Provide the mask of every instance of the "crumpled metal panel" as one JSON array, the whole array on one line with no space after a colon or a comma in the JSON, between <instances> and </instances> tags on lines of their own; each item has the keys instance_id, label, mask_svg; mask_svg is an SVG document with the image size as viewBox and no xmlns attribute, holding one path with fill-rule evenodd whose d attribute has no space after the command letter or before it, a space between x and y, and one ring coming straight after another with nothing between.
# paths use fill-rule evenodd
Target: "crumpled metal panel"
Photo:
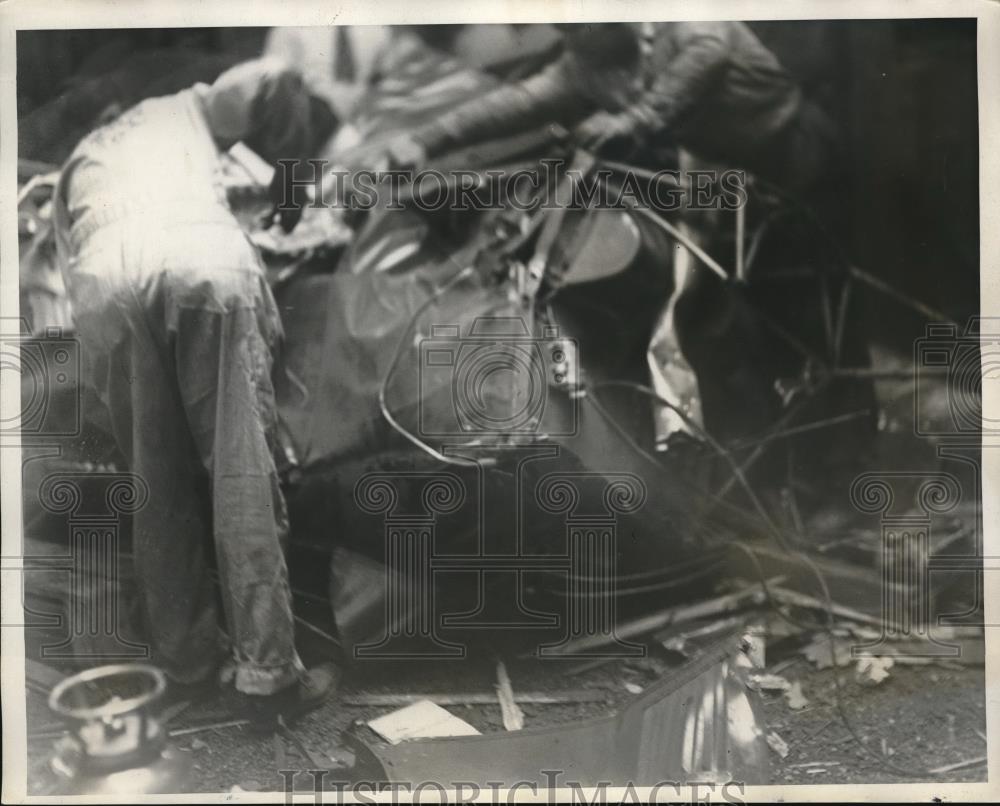
<instances>
[{"instance_id":1,"label":"crumpled metal panel","mask_svg":"<svg viewBox=\"0 0 1000 806\"><path fill-rule=\"evenodd\" d=\"M446 786L468 781L483 786L529 782L545 788L573 782L581 786L651 786L662 782L693 783L698 782L762 784L769 780L768 749L758 693L747 688L746 677L752 666L738 636L732 634L671 676L650 687L618 714L562 726L470 737L457 737L413 741L392 746L355 739L366 756L378 763L386 781L414 786L431 780Z\"/></svg>"}]
</instances>

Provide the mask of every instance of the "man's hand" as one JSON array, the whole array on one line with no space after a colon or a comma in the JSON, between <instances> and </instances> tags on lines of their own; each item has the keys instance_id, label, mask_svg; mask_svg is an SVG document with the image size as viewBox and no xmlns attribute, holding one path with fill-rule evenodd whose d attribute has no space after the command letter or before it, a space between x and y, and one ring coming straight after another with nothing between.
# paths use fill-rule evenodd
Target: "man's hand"
<instances>
[{"instance_id":1,"label":"man's hand","mask_svg":"<svg viewBox=\"0 0 1000 806\"><path fill-rule=\"evenodd\" d=\"M632 117L625 113L615 114L605 111L599 111L588 118L578 125L574 132L577 142L582 146L592 151L598 151L611 144L622 146L633 145L637 137L637 129L636 124Z\"/></svg>"},{"instance_id":2,"label":"man's hand","mask_svg":"<svg viewBox=\"0 0 1000 806\"><path fill-rule=\"evenodd\" d=\"M403 134L390 141L386 147L386 155L388 159L390 169L397 170L407 170L418 171L425 167L428 157L426 149L420 141L408 134Z\"/></svg>"},{"instance_id":3,"label":"man's hand","mask_svg":"<svg viewBox=\"0 0 1000 806\"><path fill-rule=\"evenodd\" d=\"M337 162L350 173L355 173L363 170L381 172L389 170L419 170L424 167L427 161L427 154L423 145L415 138L408 134L395 136L387 142L375 145L361 144L338 156Z\"/></svg>"}]
</instances>

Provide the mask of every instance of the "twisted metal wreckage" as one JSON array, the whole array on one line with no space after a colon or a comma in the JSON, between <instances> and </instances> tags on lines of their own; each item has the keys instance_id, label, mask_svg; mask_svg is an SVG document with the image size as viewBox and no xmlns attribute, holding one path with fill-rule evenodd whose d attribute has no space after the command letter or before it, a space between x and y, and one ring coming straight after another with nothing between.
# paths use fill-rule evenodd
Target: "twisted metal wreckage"
<instances>
[{"instance_id":1,"label":"twisted metal wreckage","mask_svg":"<svg viewBox=\"0 0 1000 806\"><path fill-rule=\"evenodd\" d=\"M801 513L827 504L829 474L852 469L873 432L874 398L865 335L850 326L858 281L929 312L843 260L819 223L762 184L748 184L749 202L703 248L691 226L643 208L584 210L557 203L526 212L375 208L351 231L337 212L309 208L296 232L286 236L258 227L267 182L228 154L224 157L234 207L267 257L273 288L285 317L284 371L277 380L292 525L292 576L313 592L327 588L341 647L358 658L459 657L483 627L502 627L519 652L552 658L606 658L645 654L642 637L675 623L736 611L715 642L614 715L572 724L484 736L418 740L394 745L353 734L359 765L383 780L524 780L547 784L544 769L557 769L581 784L617 781L767 780L767 743L748 675L755 662L746 630L762 597L771 602L895 628L884 603L903 603L894 614L920 632L926 596L899 582L884 584L876 571L802 551ZM373 96L354 123L359 141L387 137L483 91L493 80L429 52L408 54L408 69ZM447 165L509 171L536 166L542 157L568 158L542 193L562 200L599 165L620 176L645 169L601 160L544 131L453 154ZM54 179L22 163L22 285L38 324L67 322L47 244L45 201ZM53 558L42 539L54 520L43 501L26 502L26 555ZM664 601L700 599L719 579L762 583L720 600L663 610ZM72 652L81 662L129 630L71 635ZM65 587L30 589L28 599L36 613L67 606ZM70 454L107 462L99 437L86 430ZM850 609L832 601L829 590L849 590ZM733 269L709 254L731 249ZM329 558L329 574L316 572L316 557ZM127 550L120 560L123 587L127 585Z\"/></svg>"}]
</instances>

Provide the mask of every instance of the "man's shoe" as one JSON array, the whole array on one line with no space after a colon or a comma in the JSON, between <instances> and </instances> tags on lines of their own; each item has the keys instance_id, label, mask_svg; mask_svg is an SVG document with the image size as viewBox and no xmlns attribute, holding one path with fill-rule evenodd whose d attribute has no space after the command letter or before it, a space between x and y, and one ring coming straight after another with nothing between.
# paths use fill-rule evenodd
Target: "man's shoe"
<instances>
[{"instance_id":1,"label":"man's shoe","mask_svg":"<svg viewBox=\"0 0 1000 806\"><path fill-rule=\"evenodd\" d=\"M300 680L294 684L270 695L254 695L239 693L240 709L251 724L251 729L263 732L272 732L277 728L279 716L287 724L324 704L335 692L339 678L339 672L335 664L321 664L308 670Z\"/></svg>"}]
</instances>

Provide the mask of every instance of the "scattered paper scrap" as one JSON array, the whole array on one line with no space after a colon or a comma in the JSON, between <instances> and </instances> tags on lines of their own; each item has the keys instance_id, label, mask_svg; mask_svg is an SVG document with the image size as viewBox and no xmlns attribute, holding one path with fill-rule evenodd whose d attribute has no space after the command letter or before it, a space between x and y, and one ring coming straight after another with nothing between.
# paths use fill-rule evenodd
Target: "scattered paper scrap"
<instances>
[{"instance_id":1,"label":"scattered paper scrap","mask_svg":"<svg viewBox=\"0 0 1000 806\"><path fill-rule=\"evenodd\" d=\"M832 641L832 649L830 637L824 633L814 637L811 643L802 648L802 652L808 660L815 664L817 669L829 668L833 666L848 666L851 661L851 648L853 641L849 639L834 637Z\"/></svg>"},{"instance_id":2,"label":"scattered paper scrap","mask_svg":"<svg viewBox=\"0 0 1000 806\"><path fill-rule=\"evenodd\" d=\"M786 758L789 753L789 748L786 742L775 732L769 732L766 736L766 740L770 748L782 758Z\"/></svg>"},{"instance_id":3,"label":"scattered paper scrap","mask_svg":"<svg viewBox=\"0 0 1000 806\"><path fill-rule=\"evenodd\" d=\"M800 710L809 705L809 701L804 695L800 681L794 681L784 693L788 707L794 710Z\"/></svg>"},{"instance_id":4,"label":"scattered paper scrap","mask_svg":"<svg viewBox=\"0 0 1000 806\"><path fill-rule=\"evenodd\" d=\"M637 695L642 693L644 689L640 686L634 683L630 682L625 682L624 685L625 689L630 693L634 695Z\"/></svg>"},{"instance_id":5,"label":"scattered paper scrap","mask_svg":"<svg viewBox=\"0 0 1000 806\"><path fill-rule=\"evenodd\" d=\"M895 664L892 657L873 656L859 658L856 665L855 678L860 684L872 686L878 684L889 677L889 669Z\"/></svg>"},{"instance_id":6,"label":"scattered paper scrap","mask_svg":"<svg viewBox=\"0 0 1000 806\"><path fill-rule=\"evenodd\" d=\"M397 744L406 740L421 738L477 735L481 733L472 726L429 700L421 700L384 716L368 721L369 727L392 744Z\"/></svg>"}]
</instances>

